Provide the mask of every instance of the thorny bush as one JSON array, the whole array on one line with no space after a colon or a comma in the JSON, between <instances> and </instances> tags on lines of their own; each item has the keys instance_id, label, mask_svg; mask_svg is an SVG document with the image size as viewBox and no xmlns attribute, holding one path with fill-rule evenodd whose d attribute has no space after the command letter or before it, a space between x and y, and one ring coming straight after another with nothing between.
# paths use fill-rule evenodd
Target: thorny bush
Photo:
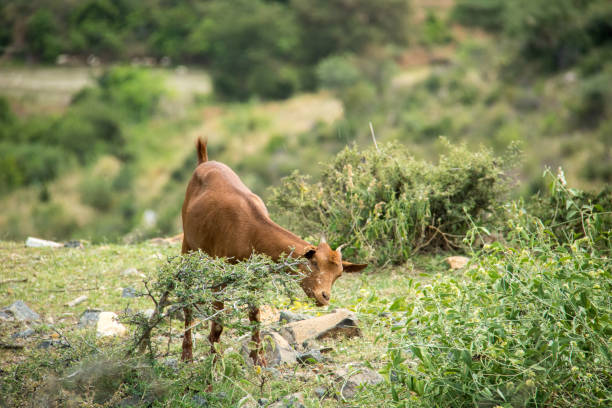
<instances>
[{"instance_id":1,"label":"thorny bush","mask_svg":"<svg viewBox=\"0 0 612 408\"><path fill-rule=\"evenodd\" d=\"M230 262L224 258L213 258L199 251L193 253L171 257L160 268L154 282L146 284L147 294L154 302L156 306L153 316L148 319L142 314L132 315L129 321L137 326L131 353L137 348L143 350L147 347L153 352L150 340L152 331L169 316L176 307L189 307L195 310L199 325L213 319L226 327L245 331L252 328L251 325L243 323L242 319L247 313L247 308L271 303L280 296L287 296L293 299L301 290L299 284L302 276L298 266L305 261L287 256L275 262L268 257L254 254L248 260L241 262ZM216 302L222 302L226 307L221 311L214 308Z\"/></svg>"}]
</instances>

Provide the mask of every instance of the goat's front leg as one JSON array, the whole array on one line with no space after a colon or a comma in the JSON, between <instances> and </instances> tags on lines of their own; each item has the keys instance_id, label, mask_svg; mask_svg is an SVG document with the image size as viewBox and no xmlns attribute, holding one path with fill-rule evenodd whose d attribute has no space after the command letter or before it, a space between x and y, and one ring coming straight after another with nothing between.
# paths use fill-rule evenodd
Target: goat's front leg
<instances>
[{"instance_id":1,"label":"goat's front leg","mask_svg":"<svg viewBox=\"0 0 612 408\"><path fill-rule=\"evenodd\" d=\"M211 345L211 353L216 355L217 351L215 347L215 343L219 343L221 334L223 330L223 326L219 323L213 320L211 323L211 331L209 335L209 341ZM217 310L221 310L224 308L224 304L221 302L214 302L213 307Z\"/></svg>"},{"instance_id":2,"label":"goat's front leg","mask_svg":"<svg viewBox=\"0 0 612 408\"><path fill-rule=\"evenodd\" d=\"M266 367L267 363L265 359L261 345L261 340L260 331L258 326L260 322L259 313L259 308L255 307L249 307L249 319L251 323L255 323L258 325L253 329L252 340L255 344L255 348L251 351L249 355L252 359L254 364L259 366Z\"/></svg>"}]
</instances>

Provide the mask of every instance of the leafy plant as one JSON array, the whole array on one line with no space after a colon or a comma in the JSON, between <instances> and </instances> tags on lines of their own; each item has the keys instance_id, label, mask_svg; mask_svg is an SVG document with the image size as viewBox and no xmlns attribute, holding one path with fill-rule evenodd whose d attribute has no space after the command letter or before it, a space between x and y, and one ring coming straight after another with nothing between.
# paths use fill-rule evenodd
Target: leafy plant
<instances>
[{"instance_id":1,"label":"leafy plant","mask_svg":"<svg viewBox=\"0 0 612 408\"><path fill-rule=\"evenodd\" d=\"M612 333L612 305L609 294L612 289L612 264L608 257L598 252L587 237L562 244L550 229L515 202L507 207L511 221L508 247L495 242L477 255L463 276L437 275L430 285L413 284L407 296L419 298L417 302L400 304L395 308L405 312L405 324L389 347L387 371L393 383L392 388L398 406L402 406L402 398L412 393L411 399L417 406L507 406L604 407L612 403L610 337Z\"/></svg>"},{"instance_id":2,"label":"leafy plant","mask_svg":"<svg viewBox=\"0 0 612 408\"><path fill-rule=\"evenodd\" d=\"M332 163L326 166L320 182L311 183L308 177L296 173L283 180L280 188L272 189L270 203L274 213L299 233L307 236L324 232L335 245L348 243L347 253L353 250L359 253L356 257L382 264L404 262L415 252L440 248L458 248L464 235L470 227L470 220L484 221L499 201L506 187L503 175L503 163L486 149L471 153L466 146L452 146L446 143L448 154L441 156L437 166L412 158L404 147L397 145L383 145L380 150L371 148L361 152L354 148L347 148L338 154Z\"/></svg>"}]
</instances>

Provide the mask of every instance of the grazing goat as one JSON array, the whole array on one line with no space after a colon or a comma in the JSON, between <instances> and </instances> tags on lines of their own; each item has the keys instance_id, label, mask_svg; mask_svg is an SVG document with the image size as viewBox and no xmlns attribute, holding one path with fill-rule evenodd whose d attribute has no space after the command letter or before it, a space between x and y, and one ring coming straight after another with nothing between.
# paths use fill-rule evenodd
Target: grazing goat
<instances>
[{"instance_id":1,"label":"grazing goat","mask_svg":"<svg viewBox=\"0 0 612 408\"><path fill-rule=\"evenodd\" d=\"M329 304L333 282L344 272L356 272L365 268L368 264L355 264L342 260L341 248L334 250L323 240L315 247L272 221L262 200L248 189L239 178L227 165L214 161L208 161L206 142L198 138L197 143L198 164L188 185L182 210L183 232L182 254L199 249L214 257L225 257L234 261L241 261L247 259L254 253L265 254L276 260L283 254L290 254L294 257L303 257L307 259L309 268L302 268L305 275L301 283L304 292L320 306ZM182 360L192 360L192 340L191 336L192 312L190 308L185 308L185 327ZM213 320L209 340L214 353L214 343L218 341L224 327ZM265 364L259 355L260 336L257 330L253 333L253 339L257 346L251 356L255 362ZM249 310L249 319L255 322L258 318L258 309ZM214 304L217 309L223 309L223 304Z\"/></svg>"}]
</instances>

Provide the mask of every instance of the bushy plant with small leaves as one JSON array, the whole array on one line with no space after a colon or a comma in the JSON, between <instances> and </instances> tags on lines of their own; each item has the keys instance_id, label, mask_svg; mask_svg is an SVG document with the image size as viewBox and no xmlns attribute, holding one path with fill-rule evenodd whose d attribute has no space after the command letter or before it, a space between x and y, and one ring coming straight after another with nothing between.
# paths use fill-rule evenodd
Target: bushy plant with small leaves
<instances>
[{"instance_id":1,"label":"bushy plant with small leaves","mask_svg":"<svg viewBox=\"0 0 612 408\"><path fill-rule=\"evenodd\" d=\"M264 304L270 304L281 295L293 298L301 291L299 281L303 276L299 270L299 266L304 260L285 257L276 262L263 255L254 255L244 262L230 262L223 258L213 258L199 251L193 253L171 257L159 269L154 281L146 284L147 294L154 302L156 306L154 314L150 319L138 314L131 317L130 321L137 327L131 352L137 348L144 350L147 346L151 347L150 338L152 332L174 311L168 307L193 308L198 316L199 324L213 320L227 327L245 331L253 326L243 323L242 319L247 315L247 309ZM214 306L222 302L226 307L220 311Z\"/></svg>"},{"instance_id":2,"label":"bushy plant with small leaves","mask_svg":"<svg viewBox=\"0 0 612 408\"><path fill-rule=\"evenodd\" d=\"M446 142L447 153L441 156L437 165L414 159L406 148L397 144L382 145L380 149L372 148L361 151L354 147L344 149L326 166L320 181L313 184L308 177L296 172L283 180L280 187L271 190L270 204L273 214L297 232L306 236L324 232L335 245L348 243L347 254L380 265L388 263L397 264L403 263L414 253L427 250L460 248L463 237L473 221L485 222L502 198L507 186L504 176L504 160L497 158L487 149L472 151L463 145L453 146Z\"/></svg>"},{"instance_id":3,"label":"bushy plant with small leaves","mask_svg":"<svg viewBox=\"0 0 612 408\"><path fill-rule=\"evenodd\" d=\"M612 264L606 252L599 252L588 236L564 242L539 219L531 215L518 203L512 203L507 208L509 228L508 245L496 243L484 247L461 277L454 275L436 276L429 285L413 284L407 297L392 303L391 310L405 312L404 323L389 345L387 372L391 380L391 390L397 406L426 406L465 407L482 406L523 407L603 407L612 404L612 355L609 350L612 339Z\"/></svg>"}]
</instances>

